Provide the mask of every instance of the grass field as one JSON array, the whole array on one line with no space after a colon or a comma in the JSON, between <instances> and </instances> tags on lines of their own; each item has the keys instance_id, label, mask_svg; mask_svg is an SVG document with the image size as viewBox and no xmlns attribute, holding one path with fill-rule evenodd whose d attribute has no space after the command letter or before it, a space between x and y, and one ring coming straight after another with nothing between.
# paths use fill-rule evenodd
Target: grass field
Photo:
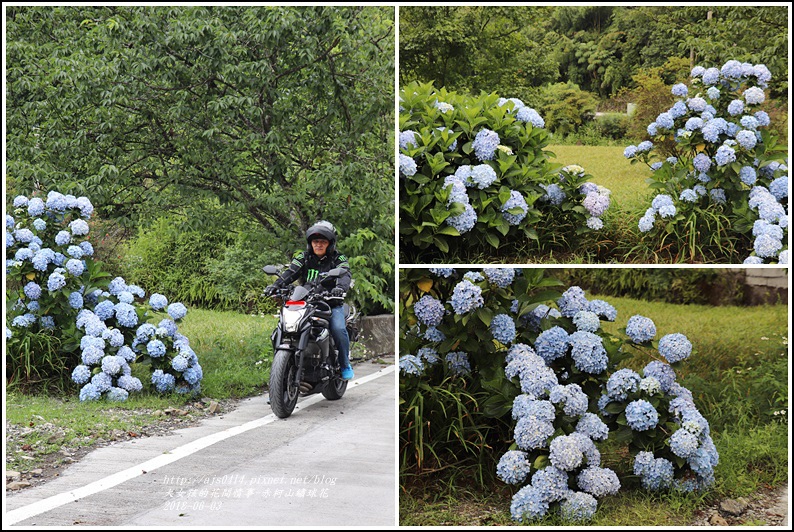
<instances>
[{"instance_id":1,"label":"grass field","mask_svg":"<svg viewBox=\"0 0 794 532\"><path fill-rule=\"evenodd\" d=\"M645 180L651 175L650 169L640 164L631 165L623 155L624 147L620 146L580 146L554 145L546 148L557 156L551 161L565 165L576 164L581 166L592 176L595 183L612 190L610 210L632 211L645 208L645 201L650 191Z\"/></svg>"},{"instance_id":2,"label":"grass field","mask_svg":"<svg viewBox=\"0 0 794 532\"><path fill-rule=\"evenodd\" d=\"M629 484L616 495L599 499L599 507L591 526L682 526L690 523L697 508L722 498L749 496L763 486L778 486L788 479L788 357L788 307L784 305L749 307L717 307L650 302L621 298L598 296L614 305L618 312L616 323L602 323L606 331L617 333L635 313L652 318L657 328L656 338L675 332L685 333L694 346L693 354L678 374L680 383L692 390L697 407L710 422L712 436L720 455L720 463L715 469L716 483L709 492L691 494L646 492ZM474 466L465 464L442 473L402 479L400 498L400 524L406 526L463 525L515 525L510 516L510 499L519 487L509 487L497 479L478 485L474 479ZM612 444L601 446L603 465L629 474L630 459ZM548 516L532 525L552 526L565 524L557 516ZM644 356L630 361L629 366L640 370L650 359ZM492 442L498 447L504 443Z\"/></svg>"}]
</instances>

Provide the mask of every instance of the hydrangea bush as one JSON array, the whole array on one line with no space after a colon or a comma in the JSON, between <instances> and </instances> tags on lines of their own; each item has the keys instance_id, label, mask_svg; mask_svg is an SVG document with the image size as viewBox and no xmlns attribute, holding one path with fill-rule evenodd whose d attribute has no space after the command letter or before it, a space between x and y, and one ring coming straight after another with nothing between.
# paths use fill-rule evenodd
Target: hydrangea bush
<instances>
[{"instance_id":1,"label":"hydrangea bush","mask_svg":"<svg viewBox=\"0 0 794 532\"><path fill-rule=\"evenodd\" d=\"M671 234L681 248L688 248L691 254L698 247L713 246L727 253L736 252L747 264L788 263L787 237L788 229L788 174L785 147L778 146L776 137L768 131L770 117L762 108L766 99L765 90L772 75L766 67L730 60L720 68L696 66L692 71L689 85L680 83L673 86L672 93L679 98L670 109L660 114L647 128L650 140L626 147L624 154L633 164L643 162L652 170L651 187L658 193L638 224L638 229L663 243Z\"/></svg>"},{"instance_id":2,"label":"hydrangea bush","mask_svg":"<svg viewBox=\"0 0 794 532\"><path fill-rule=\"evenodd\" d=\"M609 191L592 183L582 167L571 165L561 169L549 162L550 152L544 151L549 141L543 118L533 109L516 98L506 99L494 94L473 97L435 88L430 84L411 83L401 90L400 134L400 234L406 248L415 252L434 248L446 254L451 247L470 246L499 248L504 242L533 240L539 243L600 229L604 225L601 218L609 207Z\"/></svg>"},{"instance_id":3,"label":"hydrangea bush","mask_svg":"<svg viewBox=\"0 0 794 532\"><path fill-rule=\"evenodd\" d=\"M16 301L6 314L6 334L10 378L24 378L39 372L37 368L24 367L48 362L55 375L67 373L80 388L80 400L94 400L104 397L111 400L125 400L130 393L142 390L144 384L132 374L132 363L145 361L152 369L151 383L158 392L198 392L202 375L201 366L186 337L178 332L177 323L186 315L187 309L182 303L169 303L164 295L154 294L147 300L143 288L127 284L121 276L112 279L93 258L94 250L88 239L90 217L94 209L88 199L50 191L46 199L17 196L6 218L6 253L7 301ZM49 353L36 352L31 339L44 336L57 339Z\"/></svg>"},{"instance_id":4,"label":"hydrangea bush","mask_svg":"<svg viewBox=\"0 0 794 532\"><path fill-rule=\"evenodd\" d=\"M547 290L556 284L539 270L488 269L475 271L441 269L403 271L400 346L402 446L409 448L421 423L405 405L412 405L414 393L429 398L432 388L453 379L461 391L484 390L478 405L482 414L492 420L478 423L507 424L513 443L494 466L498 478L517 487L509 509L515 521L533 521L555 511L567 520L584 521L593 516L599 498L614 494L637 477L645 489L704 490L713 483L718 454L710 437L708 423L696 408L690 392L676 381L676 371L694 351L691 342L681 333L660 335L650 317L632 316L616 336L603 331L602 322L618 320L616 309L605 301L587 298L583 290L574 286L561 293ZM609 439L627 446L634 465L628 477L619 478L618 472L602 466L598 444ZM639 356L648 361L641 374L621 367L624 361ZM443 430L434 434L443 438Z\"/></svg>"}]
</instances>

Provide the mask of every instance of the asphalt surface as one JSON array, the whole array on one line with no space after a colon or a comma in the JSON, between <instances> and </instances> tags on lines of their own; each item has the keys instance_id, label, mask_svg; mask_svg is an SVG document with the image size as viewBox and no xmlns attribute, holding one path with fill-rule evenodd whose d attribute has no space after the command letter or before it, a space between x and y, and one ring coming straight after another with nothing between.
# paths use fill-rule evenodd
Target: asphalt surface
<instances>
[{"instance_id":1,"label":"asphalt surface","mask_svg":"<svg viewBox=\"0 0 794 532\"><path fill-rule=\"evenodd\" d=\"M326 401L320 393L300 400L294 414L284 421L273 416L264 396L248 399L232 412L203 421L201 426L177 430L173 435L126 441L93 451L53 481L6 497L4 526L71 526L279 527L396 526L396 378L394 366L364 362L354 367L356 374L342 400Z\"/></svg>"}]
</instances>

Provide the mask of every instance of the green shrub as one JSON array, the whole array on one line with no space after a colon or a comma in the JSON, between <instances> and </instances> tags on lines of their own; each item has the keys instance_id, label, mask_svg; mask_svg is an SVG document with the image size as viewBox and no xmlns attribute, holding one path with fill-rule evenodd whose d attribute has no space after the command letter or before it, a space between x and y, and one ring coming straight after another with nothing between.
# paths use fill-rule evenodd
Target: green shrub
<instances>
[{"instance_id":1,"label":"green shrub","mask_svg":"<svg viewBox=\"0 0 794 532\"><path fill-rule=\"evenodd\" d=\"M222 291L210 275L210 263L233 241L226 229L196 231L184 226L178 216L164 216L155 221L151 226L139 229L138 234L128 242L123 254L122 267L123 276L131 282L141 286L148 291L169 294L175 299L196 306L214 309L234 309L238 299Z\"/></svg>"},{"instance_id":2,"label":"green shrub","mask_svg":"<svg viewBox=\"0 0 794 532\"><path fill-rule=\"evenodd\" d=\"M628 132L629 122L629 118L627 114L621 113L605 113L595 118L595 131L604 137L615 140L624 138Z\"/></svg>"},{"instance_id":3,"label":"green shrub","mask_svg":"<svg viewBox=\"0 0 794 532\"><path fill-rule=\"evenodd\" d=\"M564 136L577 132L580 128L594 119L598 100L593 94L582 90L574 82L550 84L543 87L538 96L537 108L546 121L548 129L556 135Z\"/></svg>"},{"instance_id":4,"label":"green shrub","mask_svg":"<svg viewBox=\"0 0 794 532\"><path fill-rule=\"evenodd\" d=\"M697 269L620 268L622 269L566 269L563 278L566 283L578 285L596 294L623 297L651 301L661 301L680 304L704 304L713 303L716 298L720 304L740 304L743 296L741 282L744 272L731 270Z\"/></svg>"}]
</instances>

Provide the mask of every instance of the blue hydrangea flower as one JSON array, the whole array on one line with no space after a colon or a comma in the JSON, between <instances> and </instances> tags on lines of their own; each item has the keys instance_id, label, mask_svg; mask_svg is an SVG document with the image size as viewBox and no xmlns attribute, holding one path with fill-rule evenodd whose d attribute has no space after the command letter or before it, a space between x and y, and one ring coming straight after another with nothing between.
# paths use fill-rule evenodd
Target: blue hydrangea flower
<instances>
[{"instance_id":1,"label":"blue hydrangea flower","mask_svg":"<svg viewBox=\"0 0 794 532\"><path fill-rule=\"evenodd\" d=\"M129 392L138 391L142 391L142 385L141 381L137 377L133 377L129 375L121 375L117 380L117 386Z\"/></svg>"},{"instance_id":2,"label":"blue hydrangea flower","mask_svg":"<svg viewBox=\"0 0 794 532\"><path fill-rule=\"evenodd\" d=\"M704 123L702 119L698 117L689 118L685 124L685 129L688 131L695 131L701 129Z\"/></svg>"},{"instance_id":3,"label":"blue hydrangea flower","mask_svg":"<svg viewBox=\"0 0 794 532\"><path fill-rule=\"evenodd\" d=\"M424 334L423 338L431 342L440 342L445 341L446 337L441 331L434 327L428 327Z\"/></svg>"},{"instance_id":4,"label":"blue hydrangea flower","mask_svg":"<svg viewBox=\"0 0 794 532\"><path fill-rule=\"evenodd\" d=\"M608 321L614 321L617 316L617 310L610 304L602 300L595 299L588 302L587 310L592 312Z\"/></svg>"},{"instance_id":5,"label":"blue hydrangea flower","mask_svg":"<svg viewBox=\"0 0 794 532\"><path fill-rule=\"evenodd\" d=\"M399 136L399 143L401 149L407 149L417 146L417 139L416 141L417 133L411 130L407 130L401 132Z\"/></svg>"},{"instance_id":6,"label":"blue hydrangea flower","mask_svg":"<svg viewBox=\"0 0 794 532\"><path fill-rule=\"evenodd\" d=\"M115 316L118 323L125 327L131 328L136 326L138 322L138 317L134 307L132 305L121 302L115 305Z\"/></svg>"},{"instance_id":7,"label":"blue hydrangea flower","mask_svg":"<svg viewBox=\"0 0 794 532\"><path fill-rule=\"evenodd\" d=\"M586 436L591 439L597 441L602 441L607 439L609 431L607 425L594 413L587 412L582 414L576 426L575 431Z\"/></svg>"},{"instance_id":8,"label":"blue hydrangea flower","mask_svg":"<svg viewBox=\"0 0 794 532\"><path fill-rule=\"evenodd\" d=\"M680 97L686 97L688 94L688 87L682 83L678 83L672 87L671 91L673 95Z\"/></svg>"},{"instance_id":9,"label":"blue hydrangea flower","mask_svg":"<svg viewBox=\"0 0 794 532\"><path fill-rule=\"evenodd\" d=\"M483 273L490 283L494 284L501 288L507 288L513 281L515 277L515 270L512 268L483 268Z\"/></svg>"},{"instance_id":10,"label":"blue hydrangea flower","mask_svg":"<svg viewBox=\"0 0 794 532\"><path fill-rule=\"evenodd\" d=\"M727 108L727 112L732 116L736 116L742 114L744 111L744 101L736 99L730 102Z\"/></svg>"},{"instance_id":11,"label":"blue hydrangea flower","mask_svg":"<svg viewBox=\"0 0 794 532\"><path fill-rule=\"evenodd\" d=\"M168 305L167 312L173 320L177 321L184 317L187 312L187 308L181 303L173 303Z\"/></svg>"},{"instance_id":12,"label":"blue hydrangea flower","mask_svg":"<svg viewBox=\"0 0 794 532\"><path fill-rule=\"evenodd\" d=\"M125 280L121 277L115 277L109 284L108 288L108 292L112 295L116 296L123 291L127 291L127 286Z\"/></svg>"},{"instance_id":13,"label":"blue hydrangea flower","mask_svg":"<svg viewBox=\"0 0 794 532\"><path fill-rule=\"evenodd\" d=\"M101 363L102 371L109 375L116 375L120 373L122 369L122 367L126 362L122 357L115 355L108 355L102 358Z\"/></svg>"},{"instance_id":14,"label":"blue hydrangea flower","mask_svg":"<svg viewBox=\"0 0 794 532\"><path fill-rule=\"evenodd\" d=\"M725 204L727 200L724 189L719 188L714 188L709 191L710 196L713 202L719 204Z\"/></svg>"},{"instance_id":15,"label":"blue hydrangea flower","mask_svg":"<svg viewBox=\"0 0 794 532\"><path fill-rule=\"evenodd\" d=\"M402 355L399 360L400 372L406 375L416 375L417 377L423 373L425 368L424 364L416 355Z\"/></svg>"},{"instance_id":16,"label":"blue hydrangea flower","mask_svg":"<svg viewBox=\"0 0 794 532\"><path fill-rule=\"evenodd\" d=\"M578 475L577 480L579 488L595 497L600 498L609 495L614 495L620 490L620 482L615 472L611 469L591 466L585 469Z\"/></svg>"},{"instance_id":17,"label":"blue hydrangea flower","mask_svg":"<svg viewBox=\"0 0 794 532\"><path fill-rule=\"evenodd\" d=\"M582 463L584 459L584 455L580 446L580 440L572 435L563 435L557 437L552 440L549 446L550 453L549 460L554 467L563 471L571 471L579 467Z\"/></svg>"},{"instance_id":18,"label":"blue hydrangea flower","mask_svg":"<svg viewBox=\"0 0 794 532\"><path fill-rule=\"evenodd\" d=\"M71 308L79 310L84 307L84 301L82 295L78 292L71 292L68 297L68 303Z\"/></svg>"},{"instance_id":19,"label":"blue hydrangea flower","mask_svg":"<svg viewBox=\"0 0 794 532\"><path fill-rule=\"evenodd\" d=\"M750 87L743 92L743 94L745 101L748 105L759 105L765 101L765 93L761 88L757 87Z\"/></svg>"},{"instance_id":20,"label":"blue hydrangea flower","mask_svg":"<svg viewBox=\"0 0 794 532\"><path fill-rule=\"evenodd\" d=\"M81 219L71 221L69 225L71 231L74 236L83 236L89 234L89 226L85 221Z\"/></svg>"},{"instance_id":21,"label":"blue hydrangea flower","mask_svg":"<svg viewBox=\"0 0 794 532\"><path fill-rule=\"evenodd\" d=\"M111 401L125 401L128 397L128 391L122 388L116 387L111 387L107 394L107 399Z\"/></svg>"},{"instance_id":22,"label":"blue hydrangea flower","mask_svg":"<svg viewBox=\"0 0 794 532\"><path fill-rule=\"evenodd\" d=\"M630 393L637 391L641 378L636 372L628 368L624 368L613 373L609 378L607 382L607 393L609 397L620 401L624 401Z\"/></svg>"},{"instance_id":23,"label":"blue hydrangea flower","mask_svg":"<svg viewBox=\"0 0 794 532\"><path fill-rule=\"evenodd\" d=\"M782 248L783 246L781 241L768 234L763 234L758 236L757 236L754 242L754 250L757 256L767 258L775 257Z\"/></svg>"},{"instance_id":24,"label":"blue hydrangea flower","mask_svg":"<svg viewBox=\"0 0 794 532\"><path fill-rule=\"evenodd\" d=\"M511 189L511 197L504 203L500 209L503 214L503 216L509 225L517 225L525 218L528 211L528 205L520 192ZM513 214L508 211L519 207L521 213L517 214Z\"/></svg>"},{"instance_id":25,"label":"blue hydrangea flower","mask_svg":"<svg viewBox=\"0 0 794 532\"><path fill-rule=\"evenodd\" d=\"M789 250L784 250L779 253L778 258L778 264L783 264L787 265L789 261Z\"/></svg>"},{"instance_id":26,"label":"blue hydrangea flower","mask_svg":"<svg viewBox=\"0 0 794 532\"><path fill-rule=\"evenodd\" d=\"M545 128L545 121L535 109L525 106L520 108L516 114L516 119L520 121L530 123L533 127L540 128Z\"/></svg>"},{"instance_id":27,"label":"blue hydrangea flower","mask_svg":"<svg viewBox=\"0 0 794 532\"><path fill-rule=\"evenodd\" d=\"M593 217L601 217L607 210L610 204L610 200L609 196L594 192L587 195L582 202L583 205Z\"/></svg>"},{"instance_id":28,"label":"blue hydrangea flower","mask_svg":"<svg viewBox=\"0 0 794 532\"><path fill-rule=\"evenodd\" d=\"M188 367L188 361L186 357L180 354L174 357L171 362L171 366L175 371L182 372Z\"/></svg>"},{"instance_id":29,"label":"blue hydrangea flower","mask_svg":"<svg viewBox=\"0 0 794 532\"><path fill-rule=\"evenodd\" d=\"M563 410L566 415L571 416L581 416L587 411L588 405L588 398L579 385L575 384L561 385L554 386L550 391L549 400L555 404L563 403Z\"/></svg>"},{"instance_id":30,"label":"blue hydrangea flower","mask_svg":"<svg viewBox=\"0 0 794 532\"><path fill-rule=\"evenodd\" d=\"M89 241L84 241L79 244L79 246L83 251L84 255L88 256L92 256L94 254L94 250L92 245Z\"/></svg>"},{"instance_id":31,"label":"blue hydrangea flower","mask_svg":"<svg viewBox=\"0 0 794 532\"><path fill-rule=\"evenodd\" d=\"M558 326L554 326L538 335L534 347L538 356L548 363L567 354L569 343L569 334L562 328Z\"/></svg>"},{"instance_id":32,"label":"blue hydrangea flower","mask_svg":"<svg viewBox=\"0 0 794 532\"><path fill-rule=\"evenodd\" d=\"M636 431L643 431L651 429L657 425L659 418L658 413L653 406L649 402L642 399L638 399L629 403L626 407L625 414L627 423L629 427Z\"/></svg>"},{"instance_id":33,"label":"blue hydrangea flower","mask_svg":"<svg viewBox=\"0 0 794 532\"><path fill-rule=\"evenodd\" d=\"M467 232L473 228L476 223L478 218L476 212L471 205L466 205L464 212L459 215L451 216L446 219L446 223L458 230L458 232L462 234Z\"/></svg>"},{"instance_id":34,"label":"blue hydrangea flower","mask_svg":"<svg viewBox=\"0 0 794 532\"><path fill-rule=\"evenodd\" d=\"M168 302L166 297L157 293L155 293L150 296L149 303L150 307L154 310L161 310L167 306Z\"/></svg>"},{"instance_id":35,"label":"blue hydrangea flower","mask_svg":"<svg viewBox=\"0 0 794 532\"><path fill-rule=\"evenodd\" d=\"M655 377L660 383L663 391L668 392L674 384L676 377L675 372L671 366L659 361L652 361L643 368L643 373L645 377Z\"/></svg>"},{"instance_id":36,"label":"blue hydrangea flower","mask_svg":"<svg viewBox=\"0 0 794 532\"><path fill-rule=\"evenodd\" d=\"M672 116L667 112L663 112L657 116L656 121L657 126L669 130L674 127L674 120Z\"/></svg>"},{"instance_id":37,"label":"blue hydrangea flower","mask_svg":"<svg viewBox=\"0 0 794 532\"><path fill-rule=\"evenodd\" d=\"M584 290L577 286L572 286L565 291L557 302L559 309L563 316L573 318L578 311L588 310L589 303L585 296Z\"/></svg>"},{"instance_id":38,"label":"blue hydrangea flower","mask_svg":"<svg viewBox=\"0 0 794 532\"><path fill-rule=\"evenodd\" d=\"M52 292L58 291L66 285L66 281L63 275L57 272L52 272L48 278L47 285L49 291Z\"/></svg>"},{"instance_id":39,"label":"blue hydrangea flower","mask_svg":"<svg viewBox=\"0 0 794 532\"><path fill-rule=\"evenodd\" d=\"M578 330L594 333L600 328L600 321L597 314L587 310L576 312L573 318L573 322Z\"/></svg>"},{"instance_id":40,"label":"blue hydrangea flower","mask_svg":"<svg viewBox=\"0 0 794 532\"><path fill-rule=\"evenodd\" d=\"M478 132L472 144L476 156L479 160L484 161L493 159L498 145L500 144L500 139L498 134L491 130L484 128Z\"/></svg>"},{"instance_id":41,"label":"blue hydrangea flower","mask_svg":"<svg viewBox=\"0 0 794 532\"><path fill-rule=\"evenodd\" d=\"M765 127L770 125L771 121L769 115L764 111L757 111L753 116L757 122L757 126ZM742 121L742 125L743 125L749 129L754 129L749 127Z\"/></svg>"},{"instance_id":42,"label":"blue hydrangea flower","mask_svg":"<svg viewBox=\"0 0 794 532\"><path fill-rule=\"evenodd\" d=\"M592 374L598 374L606 370L608 359L606 351L603 345L603 341L601 337L590 332L578 331L569 336L569 342L572 348L571 353L572 358L576 367L581 371Z\"/></svg>"},{"instance_id":43,"label":"blue hydrangea flower","mask_svg":"<svg viewBox=\"0 0 794 532\"><path fill-rule=\"evenodd\" d=\"M70 274L78 278L84 271L85 267L82 261L77 259L69 259L66 263L65 267Z\"/></svg>"},{"instance_id":44,"label":"blue hydrangea flower","mask_svg":"<svg viewBox=\"0 0 794 532\"><path fill-rule=\"evenodd\" d=\"M158 331L154 331L156 333L162 328L166 330L166 336L175 336L177 327L176 328L176 323L168 319L160 320L160 323L157 324Z\"/></svg>"},{"instance_id":45,"label":"blue hydrangea flower","mask_svg":"<svg viewBox=\"0 0 794 532\"><path fill-rule=\"evenodd\" d=\"M39 216L43 214L45 210L45 205L43 201L39 198L31 198L28 203L28 213L31 217L35 217Z\"/></svg>"},{"instance_id":46,"label":"blue hydrangea flower","mask_svg":"<svg viewBox=\"0 0 794 532\"><path fill-rule=\"evenodd\" d=\"M34 300L38 300L42 294L42 290L40 286L35 282L31 281L24 286L23 290L25 294L29 299Z\"/></svg>"},{"instance_id":47,"label":"blue hydrangea flower","mask_svg":"<svg viewBox=\"0 0 794 532\"><path fill-rule=\"evenodd\" d=\"M424 347L419 349L416 356L420 359L420 361L426 362L431 365L436 364L439 360L438 353L435 349L428 347Z\"/></svg>"},{"instance_id":48,"label":"blue hydrangea flower","mask_svg":"<svg viewBox=\"0 0 794 532\"><path fill-rule=\"evenodd\" d=\"M22 195L19 195L14 198L13 203L14 208L18 208L27 206L28 204L28 198Z\"/></svg>"},{"instance_id":49,"label":"blue hydrangea flower","mask_svg":"<svg viewBox=\"0 0 794 532\"><path fill-rule=\"evenodd\" d=\"M624 151L624 157L629 159L634 157L638 154L636 145L629 145L631 146L626 147Z\"/></svg>"},{"instance_id":50,"label":"blue hydrangea flower","mask_svg":"<svg viewBox=\"0 0 794 532\"><path fill-rule=\"evenodd\" d=\"M658 348L661 355L670 363L678 362L684 360L690 356L692 349L692 345L685 335L678 333L675 333L666 335L660 339Z\"/></svg>"},{"instance_id":51,"label":"blue hydrangea flower","mask_svg":"<svg viewBox=\"0 0 794 532\"><path fill-rule=\"evenodd\" d=\"M203 371L200 365L196 363L185 370L182 375L185 380L192 385L197 385L203 376Z\"/></svg>"},{"instance_id":52,"label":"blue hydrangea flower","mask_svg":"<svg viewBox=\"0 0 794 532\"><path fill-rule=\"evenodd\" d=\"M556 413L554 405L550 401L544 400L537 400L532 395L526 394L518 394L514 400L512 410L512 416L515 420L530 416L537 418L539 420L551 423L556 419Z\"/></svg>"},{"instance_id":53,"label":"blue hydrangea flower","mask_svg":"<svg viewBox=\"0 0 794 532\"><path fill-rule=\"evenodd\" d=\"M553 205L561 205L564 200L565 200L566 196L565 192L561 189L559 185L555 184L541 184L540 186L547 192L540 199L544 201L547 201Z\"/></svg>"},{"instance_id":54,"label":"blue hydrangea flower","mask_svg":"<svg viewBox=\"0 0 794 532\"><path fill-rule=\"evenodd\" d=\"M59 231L55 237L55 243L60 246L68 245L71 241L71 234L67 231Z\"/></svg>"},{"instance_id":55,"label":"blue hydrangea flower","mask_svg":"<svg viewBox=\"0 0 794 532\"><path fill-rule=\"evenodd\" d=\"M414 304L414 311L417 318L421 323L430 326L438 326L441 322L444 316L445 312L443 304L438 300L429 295L424 295L421 299Z\"/></svg>"},{"instance_id":56,"label":"blue hydrangea flower","mask_svg":"<svg viewBox=\"0 0 794 532\"><path fill-rule=\"evenodd\" d=\"M526 416L519 419L514 430L514 438L517 445L522 450L529 451L545 447L548 440L554 433L554 427L551 422L546 421L533 416Z\"/></svg>"},{"instance_id":57,"label":"blue hydrangea flower","mask_svg":"<svg viewBox=\"0 0 794 532\"><path fill-rule=\"evenodd\" d=\"M465 375L471 372L471 367L466 353L461 351L459 352L451 352L446 355L445 359L448 364L450 370L457 375Z\"/></svg>"},{"instance_id":58,"label":"blue hydrangea flower","mask_svg":"<svg viewBox=\"0 0 794 532\"><path fill-rule=\"evenodd\" d=\"M98 318L104 321L112 318L115 314L115 305L111 300L106 300L97 304L94 309L94 312Z\"/></svg>"},{"instance_id":59,"label":"blue hydrangea flower","mask_svg":"<svg viewBox=\"0 0 794 532\"><path fill-rule=\"evenodd\" d=\"M692 189L684 189L681 193L678 200L685 201L691 203L697 202L698 198L698 194Z\"/></svg>"},{"instance_id":60,"label":"blue hydrangea flower","mask_svg":"<svg viewBox=\"0 0 794 532\"><path fill-rule=\"evenodd\" d=\"M482 281L484 279L483 275L479 272L474 271L470 271L465 274L464 274L463 278L468 280L474 283Z\"/></svg>"},{"instance_id":61,"label":"blue hydrangea flower","mask_svg":"<svg viewBox=\"0 0 794 532\"><path fill-rule=\"evenodd\" d=\"M782 200L788 197L788 176L780 176L772 181L769 186L768 190L777 200L782 202Z\"/></svg>"},{"instance_id":62,"label":"blue hydrangea flower","mask_svg":"<svg viewBox=\"0 0 794 532\"><path fill-rule=\"evenodd\" d=\"M148 342L146 346L147 352L151 357L156 358L162 357L166 351L166 346L159 340L155 339Z\"/></svg>"},{"instance_id":63,"label":"blue hydrangea flower","mask_svg":"<svg viewBox=\"0 0 794 532\"><path fill-rule=\"evenodd\" d=\"M55 322L54 317L50 316L42 316L38 319L40 324L44 329L47 329L51 330L55 328Z\"/></svg>"},{"instance_id":64,"label":"blue hydrangea flower","mask_svg":"<svg viewBox=\"0 0 794 532\"><path fill-rule=\"evenodd\" d=\"M17 241L21 243L29 243L33 241L35 237L32 231L26 228L15 229L14 236Z\"/></svg>"},{"instance_id":65,"label":"blue hydrangea flower","mask_svg":"<svg viewBox=\"0 0 794 532\"><path fill-rule=\"evenodd\" d=\"M653 143L650 141L641 141L637 146L637 151L640 152L646 152L650 151L653 147Z\"/></svg>"},{"instance_id":66,"label":"blue hydrangea flower","mask_svg":"<svg viewBox=\"0 0 794 532\"><path fill-rule=\"evenodd\" d=\"M669 460L662 458L657 458L648 466L641 478L642 486L649 490L656 491L669 488L672 485L674 472L673 465Z\"/></svg>"},{"instance_id":67,"label":"blue hydrangea flower","mask_svg":"<svg viewBox=\"0 0 794 532\"><path fill-rule=\"evenodd\" d=\"M13 319L12 324L13 327L29 327L33 325L36 320L36 316L30 313L28 313L21 315L17 316Z\"/></svg>"},{"instance_id":68,"label":"blue hydrangea flower","mask_svg":"<svg viewBox=\"0 0 794 532\"><path fill-rule=\"evenodd\" d=\"M483 164L471 167L471 173L470 180L480 189L484 189L491 185L491 184L498 179L496 173L492 167L486 164Z\"/></svg>"},{"instance_id":69,"label":"blue hydrangea flower","mask_svg":"<svg viewBox=\"0 0 794 532\"><path fill-rule=\"evenodd\" d=\"M414 159L404 154L399 154L399 166L400 172L404 175L409 177L415 175L417 171L417 167L416 163Z\"/></svg>"},{"instance_id":70,"label":"blue hydrangea flower","mask_svg":"<svg viewBox=\"0 0 794 532\"><path fill-rule=\"evenodd\" d=\"M84 401L97 400L101 397L101 393L94 384L88 383L83 386L80 391L79 396L80 401Z\"/></svg>"},{"instance_id":71,"label":"blue hydrangea flower","mask_svg":"<svg viewBox=\"0 0 794 532\"><path fill-rule=\"evenodd\" d=\"M517 450L512 450L506 452L500 459L496 469L499 478L506 483L516 485L523 483L531 470L531 466L528 460L525 452Z\"/></svg>"},{"instance_id":72,"label":"blue hydrangea flower","mask_svg":"<svg viewBox=\"0 0 794 532\"><path fill-rule=\"evenodd\" d=\"M694 112L701 113L705 111L708 105L705 99L698 97L693 97L695 98L690 98L686 101L686 105Z\"/></svg>"},{"instance_id":73,"label":"blue hydrangea flower","mask_svg":"<svg viewBox=\"0 0 794 532\"><path fill-rule=\"evenodd\" d=\"M71 377L74 382L78 384L85 384L90 380L91 376L91 371L86 365L80 364L74 368Z\"/></svg>"},{"instance_id":74,"label":"blue hydrangea flower","mask_svg":"<svg viewBox=\"0 0 794 532\"><path fill-rule=\"evenodd\" d=\"M464 314L482 306L484 302L482 295L482 289L466 280L463 280L454 287L453 294L449 302L456 314Z\"/></svg>"},{"instance_id":75,"label":"blue hydrangea flower","mask_svg":"<svg viewBox=\"0 0 794 532\"><path fill-rule=\"evenodd\" d=\"M175 381L175 377L169 373L165 373L159 369L152 372L152 382L157 390L159 392L163 393L168 392L174 389Z\"/></svg>"},{"instance_id":76,"label":"blue hydrangea flower","mask_svg":"<svg viewBox=\"0 0 794 532\"><path fill-rule=\"evenodd\" d=\"M522 488L513 496L510 509L513 520L520 522L535 520L545 515L548 511L549 504L544 501L542 496L538 489L531 485L527 485Z\"/></svg>"},{"instance_id":77,"label":"blue hydrangea flower","mask_svg":"<svg viewBox=\"0 0 794 532\"><path fill-rule=\"evenodd\" d=\"M638 315L633 315L628 321L626 329L626 333L634 343L643 343L651 340L656 334L656 330L655 325L651 319Z\"/></svg>"},{"instance_id":78,"label":"blue hydrangea flower","mask_svg":"<svg viewBox=\"0 0 794 532\"><path fill-rule=\"evenodd\" d=\"M750 166L743 166L740 171L739 177L743 183L749 186L754 185L757 179L757 175L755 169Z\"/></svg>"},{"instance_id":79,"label":"blue hydrangea flower","mask_svg":"<svg viewBox=\"0 0 794 532\"><path fill-rule=\"evenodd\" d=\"M516 328L513 320L508 314L498 314L492 318L490 330L494 338L498 341L504 344L509 344L516 338Z\"/></svg>"},{"instance_id":80,"label":"blue hydrangea flower","mask_svg":"<svg viewBox=\"0 0 794 532\"><path fill-rule=\"evenodd\" d=\"M653 377L647 377L640 380L639 389L648 395L652 396L661 393L661 384L657 378Z\"/></svg>"},{"instance_id":81,"label":"blue hydrangea flower","mask_svg":"<svg viewBox=\"0 0 794 532\"><path fill-rule=\"evenodd\" d=\"M702 75L702 83L706 86L715 85L719 82L720 76L720 71L716 67L706 68Z\"/></svg>"},{"instance_id":82,"label":"blue hydrangea flower","mask_svg":"<svg viewBox=\"0 0 794 532\"><path fill-rule=\"evenodd\" d=\"M724 166L733 162L736 160L736 156L735 151L732 147L725 145L719 147L716 154L714 159L718 166Z\"/></svg>"},{"instance_id":83,"label":"blue hydrangea flower","mask_svg":"<svg viewBox=\"0 0 794 532\"><path fill-rule=\"evenodd\" d=\"M683 458L687 458L693 455L697 451L699 444L697 436L682 428L672 434L669 440L670 450L676 455Z\"/></svg>"},{"instance_id":84,"label":"blue hydrangea flower","mask_svg":"<svg viewBox=\"0 0 794 532\"><path fill-rule=\"evenodd\" d=\"M113 386L112 377L106 373L102 372L94 375L91 379L91 385L92 383L101 394L109 390Z\"/></svg>"}]
</instances>

